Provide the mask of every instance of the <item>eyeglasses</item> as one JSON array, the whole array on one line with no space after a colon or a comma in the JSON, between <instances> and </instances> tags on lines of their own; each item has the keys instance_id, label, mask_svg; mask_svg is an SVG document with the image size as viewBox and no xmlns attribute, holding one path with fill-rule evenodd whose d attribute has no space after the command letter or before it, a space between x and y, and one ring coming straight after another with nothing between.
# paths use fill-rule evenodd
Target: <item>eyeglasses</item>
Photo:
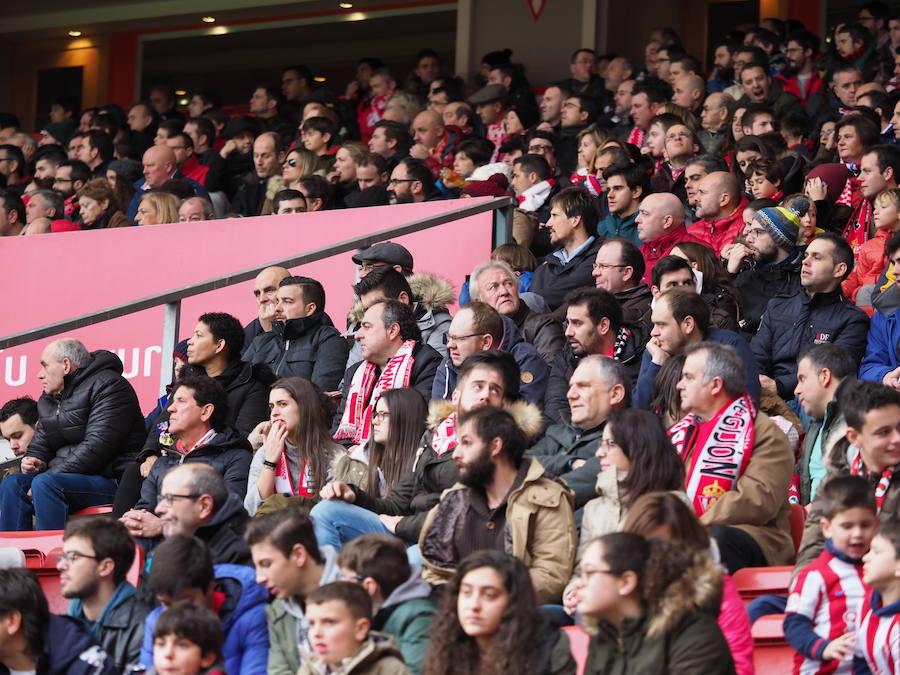
<instances>
[{"instance_id":1,"label":"eyeglasses","mask_svg":"<svg viewBox=\"0 0 900 675\"><path fill-rule=\"evenodd\" d=\"M619 264L592 263L592 271L605 271L612 268L621 268L630 267L627 265Z\"/></svg>"},{"instance_id":2,"label":"eyeglasses","mask_svg":"<svg viewBox=\"0 0 900 675\"><path fill-rule=\"evenodd\" d=\"M476 334L472 334L460 336L456 336L446 333L443 337L443 341L444 345L457 342L474 337L478 337L484 335L480 333Z\"/></svg>"},{"instance_id":3,"label":"eyeglasses","mask_svg":"<svg viewBox=\"0 0 900 675\"><path fill-rule=\"evenodd\" d=\"M575 103L569 102L568 102L563 105L563 108L574 109L578 110L579 111L581 110L581 106Z\"/></svg>"},{"instance_id":4,"label":"eyeglasses","mask_svg":"<svg viewBox=\"0 0 900 675\"><path fill-rule=\"evenodd\" d=\"M542 154L546 152L552 152L554 149L552 145L534 145L527 148L528 153L533 154Z\"/></svg>"},{"instance_id":5,"label":"eyeglasses","mask_svg":"<svg viewBox=\"0 0 900 675\"><path fill-rule=\"evenodd\" d=\"M388 183L392 186L396 186L401 183L408 182L414 182L418 179L408 179L390 178Z\"/></svg>"},{"instance_id":6,"label":"eyeglasses","mask_svg":"<svg viewBox=\"0 0 900 675\"><path fill-rule=\"evenodd\" d=\"M745 233L745 237L754 237L754 238L768 234L765 229L757 227L749 230Z\"/></svg>"},{"instance_id":7,"label":"eyeglasses","mask_svg":"<svg viewBox=\"0 0 900 675\"><path fill-rule=\"evenodd\" d=\"M377 268L385 265L387 263L379 262L364 262L360 265L360 269L364 271L369 272Z\"/></svg>"},{"instance_id":8,"label":"eyeglasses","mask_svg":"<svg viewBox=\"0 0 900 675\"><path fill-rule=\"evenodd\" d=\"M589 581L590 577L599 574L604 574L612 576L617 576L619 575L611 570L591 569L587 569L583 568L580 570L579 577L580 579L585 582Z\"/></svg>"},{"instance_id":9,"label":"eyeglasses","mask_svg":"<svg viewBox=\"0 0 900 675\"><path fill-rule=\"evenodd\" d=\"M599 445L607 452L613 447L618 447L618 445L613 439L607 438L601 438Z\"/></svg>"},{"instance_id":10,"label":"eyeglasses","mask_svg":"<svg viewBox=\"0 0 900 675\"><path fill-rule=\"evenodd\" d=\"M677 133L668 134L664 137L667 141L676 140L682 138L690 138L691 134L687 132L675 132Z\"/></svg>"},{"instance_id":11,"label":"eyeglasses","mask_svg":"<svg viewBox=\"0 0 900 675\"><path fill-rule=\"evenodd\" d=\"M390 417L390 413L387 411L375 411L372 416L372 420L380 423L385 421Z\"/></svg>"},{"instance_id":12,"label":"eyeglasses","mask_svg":"<svg viewBox=\"0 0 900 675\"><path fill-rule=\"evenodd\" d=\"M99 556L85 554L75 551L69 551L67 552L63 552L56 555L56 560L58 564L63 564L70 565L78 559L80 558L84 558L96 560L100 560Z\"/></svg>"},{"instance_id":13,"label":"eyeglasses","mask_svg":"<svg viewBox=\"0 0 900 675\"><path fill-rule=\"evenodd\" d=\"M338 577L340 581L344 581L354 583L358 583L364 580L366 577L362 575L356 574L351 574L341 573Z\"/></svg>"},{"instance_id":14,"label":"eyeglasses","mask_svg":"<svg viewBox=\"0 0 900 675\"><path fill-rule=\"evenodd\" d=\"M191 494L183 495L168 493L166 494L160 494L158 497L158 502L164 504L169 507L171 507L176 499L184 499L195 500L203 495Z\"/></svg>"},{"instance_id":15,"label":"eyeglasses","mask_svg":"<svg viewBox=\"0 0 900 675\"><path fill-rule=\"evenodd\" d=\"M60 178L56 177L55 179L54 177L54 183L71 183L75 181L72 179L68 179Z\"/></svg>"}]
</instances>

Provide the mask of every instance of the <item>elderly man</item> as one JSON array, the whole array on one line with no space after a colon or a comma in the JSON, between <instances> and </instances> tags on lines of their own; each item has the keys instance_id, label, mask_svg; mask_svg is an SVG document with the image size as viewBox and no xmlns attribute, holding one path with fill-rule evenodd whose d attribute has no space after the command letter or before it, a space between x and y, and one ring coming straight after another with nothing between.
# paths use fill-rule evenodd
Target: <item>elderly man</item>
<instances>
[{"instance_id":1,"label":"elderly man","mask_svg":"<svg viewBox=\"0 0 900 675\"><path fill-rule=\"evenodd\" d=\"M275 194L283 185L281 173L285 155L285 149L281 138L276 132L264 132L257 137L253 144L253 154L254 172L247 177L236 192L232 206L234 211L245 216L269 215L274 212L273 199Z\"/></svg>"},{"instance_id":2,"label":"elderly man","mask_svg":"<svg viewBox=\"0 0 900 675\"><path fill-rule=\"evenodd\" d=\"M135 183L135 194L128 208L127 215L131 220L135 218L140 201L144 193L153 189L159 189L169 180L176 179L186 182L192 187L195 194L209 200L209 195L206 189L195 181L185 176L178 170L174 151L166 145L154 145L147 149L143 156L143 178Z\"/></svg>"},{"instance_id":3,"label":"elderly man","mask_svg":"<svg viewBox=\"0 0 900 675\"><path fill-rule=\"evenodd\" d=\"M794 457L786 436L765 414L758 412L745 387L744 364L733 348L717 343L702 342L688 347L680 381L677 386L687 416L669 429L670 439L685 463L687 496L701 522L709 528L718 545L723 565L731 574L746 566L786 565L793 559L794 553L790 538L788 491L794 464Z\"/></svg>"},{"instance_id":4,"label":"elderly man","mask_svg":"<svg viewBox=\"0 0 900 675\"><path fill-rule=\"evenodd\" d=\"M122 375L122 362L109 351L88 352L82 343L72 338L62 338L47 344L42 353L39 374L43 391L38 401L39 423L21 463L22 473L6 477L0 485L0 531L47 530L64 528L70 512L93 506L111 503L116 491L118 478L129 461L134 459L145 435L143 418L134 389Z\"/></svg>"},{"instance_id":5,"label":"elderly man","mask_svg":"<svg viewBox=\"0 0 900 675\"><path fill-rule=\"evenodd\" d=\"M700 113L701 127L697 135L703 147L703 153L715 153L728 129L729 121L736 105L734 99L727 94L720 92L709 95L703 103Z\"/></svg>"},{"instance_id":6,"label":"elderly man","mask_svg":"<svg viewBox=\"0 0 900 675\"><path fill-rule=\"evenodd\" d=\"M695 203L695 213L699 219L687 228L688 233L720 255L724 246L732 242L743 229L743 210L747 203L738 180L734 174L723 172L713 172L701 179L698 185Z\"/></svg>"},{"instance_id":7,"label":"elderly man","mask_svg":"<svg viewBox=\"0 0 900 675\"><path fill-rule=\"evenodd\" d=\"M205 198L198 196L193 196L183 200L179 208L179 222L196 222L215 219L215 213L212 204Z\"/></svg>"},{"instance_id":8,"label":"elderly man","mask_svg":"<svg viewBox=\"0 0 900 675\"><path fill-rule=\"evenodd\" d=\"M689 241L697 241L696 237L690 234L685 226L685 209L679 198L670 193L656 193L647 196L640 204L638 216L636 220L638 237L642 243L640 249L645 261L645 270L644 281L650 281L653 267L658 260L670 254L672 249L679 243Z\"/></svg>"},{"instance_id":9,"label":"elderly man","mask_svg":"<svg viewBox=\"0 0 900 675\"><path fill-rule=\"evenodd\" d=\"M480 300L491 306L500 314L513 320L523 339L534 347L548 364L552 364L555 355L565 346L565 339L561 325L549 314L536 312L530 308L518 293L519 280L512 268L505 262L492 260L477 266L470 276L469 290L473 300Z\"/></svg>"},{"instance_id":10,"label":"elderly man","mask_svg":"<svg viewBox=\"0 0 900 675\"><path fill-rule=\"evenodd\" d=\"M245 326L245 349L249 348L255 337L260 334L272 330L272 323L275 317L275 307L277 292L280 282L285 278L290 276L290 271L280 266L270 266L258 273L253 283L253 294L257 304L257 318L252 321Z\"/></svg>"}]
</instances>

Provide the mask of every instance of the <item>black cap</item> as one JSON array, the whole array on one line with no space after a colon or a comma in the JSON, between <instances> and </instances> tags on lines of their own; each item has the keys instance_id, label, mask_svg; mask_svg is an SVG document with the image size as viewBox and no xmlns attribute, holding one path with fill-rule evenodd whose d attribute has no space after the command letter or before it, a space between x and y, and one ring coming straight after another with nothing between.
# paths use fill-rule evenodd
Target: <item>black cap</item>
<instances>
[{"instance_id":1,"label":"black cap","mask_svg":"<svg viewBox=\"0 0 900 675\"><path fill-rule=\"evenodd\" d=\"M359 250L352 258L353 262L358 265L368 262L382 262L392 265L398 265L405 271L411 272L414 266L413 257L407 249L401 245L389 241L375 244L367 248Z\"/></svg>"}]
</instances>

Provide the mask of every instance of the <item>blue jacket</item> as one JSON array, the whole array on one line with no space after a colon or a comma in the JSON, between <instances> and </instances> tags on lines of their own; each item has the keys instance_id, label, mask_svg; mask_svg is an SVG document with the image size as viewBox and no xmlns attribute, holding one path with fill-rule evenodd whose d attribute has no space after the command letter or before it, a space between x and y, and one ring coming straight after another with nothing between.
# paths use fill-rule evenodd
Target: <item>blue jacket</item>
<instances>
[{"instance_id":1,"label":"blue jacket","mask_svg":"<svg viewBox=\"0 0 900 675\"><path fill-rule=\"evenodd\" d=\"M37 659L36 672L42 675L112 675L119 672L114 666L113 661L91 636L87 626L79 620L72 617L50 614L48 624L43 631L43 648ZM8 675L9 669L0 663L0 675Z\"/></svg>"},{"instance_id":2,"label":"blue jacket","mask_svg":"<svg viewBox=\"0 0 900 675\"><path fill-rule=\"evenodd\" d=\"M804 347L827 342L839 345L856 363L861 360L866 350L866 339L869 323L866 313L844 298L840 287L829 293L817 293L810 297L803 289L791 294L779 295L770 300L763 315L757 332L751 340L751 347L761 372L773 378L776 383L778 395L785 400L792 400L797 382L797 367L798 355Z\"/></svg>"},{"instance_id":3,"label":"blue jacket","mask_svg":"<svg viewBox=\"0 0 900 675\"><path fill-rule=\"evenodd\" d=\"M887 316L878 311L872 316L867 338L867 348L859 370L859 379L881 383L885 374L900 366L900 353L897 348L900 343L900 308Z\"/></svg>"},{"instance_id":4,"label":"blue jacket","mask_svg":"<svg viewBox=\"0 0 900 675\"><path fill-rule=\"evenodd\" d=\"M519 368L521 377L520 388L522 398L539 406L542 405L549 377L549 367L534 347L523 339L514 322L506 316L502 316L504 333L499 349L512 354ZM458 369L452 362L448 354L443 359L436 372L431 394L431 399L450 399L456 385Z\"/></svg>"},{"instance_id":5,"label":"blue jacket","mask_svg":"<svg viewBox=\"0 0 900 675\"><path fill-rule=\"evenodd\" d=\"M238 565L224 564L214 566L215 580L215 590L224 593L227 600L219 610L224 638L222 653L226 672L235 675L266 675L269 646L268 630L265 609L269 597L264 587L255 583L255 568ZM147 616L140 662L148 668L153 665L153 629L164 608L158 607Z\"/></svg>"},{"instance_id":6,"label":"blue jacket","mask_svg":"<svg viewBox=\"0 0 900 675\"><path fill-rule=\"evenodd\" d=\"M597 228L598 235L602 238L607 239L617 237L622 237L628 239L637 246L640 247L643 243L638 237L636 225L636 219L640 211L636 209L633 214L625 218L612 213L598 223Z\"/></svg>"},{"instance_id":7,"label":"blue jacket","mask_svg":"<svg viewBox=\"0 0 900 675\"><path fill-rule=\"evenodd\" d=\"M135 193L127 211L126 216L134 222L140 201L144 194L149 190L144 189L147 183L146 178L142 178L134 183ZM177 169L172 178L186 182L193 188L195 195L202 197L208 200L210 199L208 191L201 184L194 180L187 177Z\"/></svg>"},{"instance_id":8,"label":"blue jacket","mask_svg":"<svg viewBox=\"0 0 900 675\"><path fill-rule=\"evenodd\" d=\"M748 343L739 335L731 331L717 328L710 328L706 334L705 341L728 345L734 347L746 367L746 391L758 406L760 396L759 373L756 361ZM655 379L661 367L652 362L652 358L649 351L644 351L643 358L637 383L632 394L632 407L641 409L648 410L653 399L653 391Z\"/></svg>"}]
</instances>

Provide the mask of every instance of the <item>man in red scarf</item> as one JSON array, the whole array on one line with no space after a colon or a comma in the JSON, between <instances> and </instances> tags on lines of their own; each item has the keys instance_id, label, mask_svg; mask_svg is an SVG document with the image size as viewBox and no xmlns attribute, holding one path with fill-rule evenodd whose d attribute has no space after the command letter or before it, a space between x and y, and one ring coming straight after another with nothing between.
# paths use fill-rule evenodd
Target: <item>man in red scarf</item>
<instances>
[{"instance_id":1,"label":"man in red scarf","mask_svg":"<svg viewBox=\"0 0 900 675\"><path fill-rule=\"evenodd\" d=\"M701 341L688 347L681 379L677 384L683 410L689 414L669 429L670 438L685 464L687 495L697 515L716 540L722 562L731 574L745 566L785 565L793 559L793 549L789 525L788 489L794 464L794 458L787 437L765 414L756 411L754 403L745 390L744 363L732 347Z\"/></svg>"}]
</instances>

